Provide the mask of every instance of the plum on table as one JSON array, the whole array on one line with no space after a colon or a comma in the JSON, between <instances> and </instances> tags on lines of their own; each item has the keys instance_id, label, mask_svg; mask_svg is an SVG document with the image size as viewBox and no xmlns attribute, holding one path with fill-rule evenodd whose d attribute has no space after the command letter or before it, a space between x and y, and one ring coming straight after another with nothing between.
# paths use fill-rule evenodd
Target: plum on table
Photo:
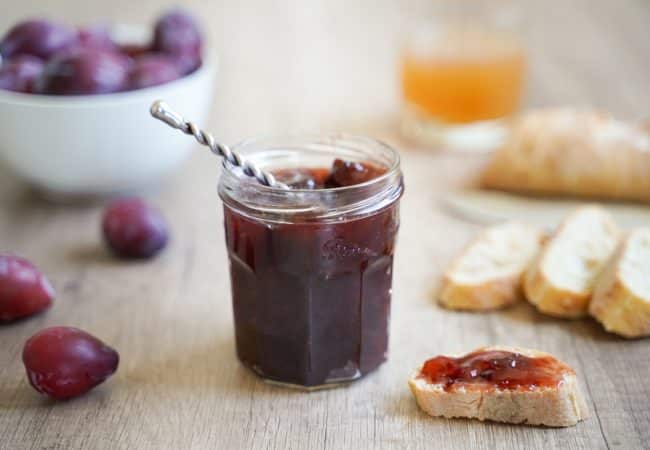
<instances>
[{"instance_id":1,"label":"plum on table","mask_svg":"<svg viewBox=\"0 0 650 450\"><path fill-rule=\"evenodd\" d=\"M0 322L12 321L30 316L46 309L50 306L55 295L55 291L46 277L31 263L25 259L17 256L0 254Z\"/></svg>"},{"instance_id":2,"label":"plum on table","mask_svg":"<svg viewBox=\"0 0 650 450\"><path fill-rule=\"evenodd\" d=\"M139 198L127 198L117 200L108 205L104 213L102 224L102 229L105 241L114 254L122 258L141 259L153 257L166 246L168 239L168 229L166 221L160 212Z\"/></svg>"},{"instance_id":3,"label":"plum on table","mask_svg":"<svg viewBox=\"0 0 650 450\"><path fill-rule=\"evenodd\" d=\"M59 400L64 400L81 395L102 383L116 371L119 363L119 356L117 352L97 338L82 330L71 327L51 327L40 331L27 340L24 346L22 356L30 384L39 392Z\"/></svg>"}]
</instances>

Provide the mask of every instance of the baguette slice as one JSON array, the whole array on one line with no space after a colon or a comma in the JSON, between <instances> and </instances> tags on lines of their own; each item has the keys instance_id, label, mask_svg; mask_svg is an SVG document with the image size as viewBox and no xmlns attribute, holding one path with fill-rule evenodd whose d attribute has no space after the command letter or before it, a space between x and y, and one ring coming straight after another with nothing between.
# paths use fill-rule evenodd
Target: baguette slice
<instances>
[{"instance_id":1,"label":"baguette slice","mask_svg":"<svg viewBox=\"0 0 650 450\"><path fill-rule=\"evenodd\" d=\"M482 183L484 187L509 191L565 196L619 199L650 202L650 128L617 120L604 112L567 108L551 108L531 111L516 119L509 136L501 147L493 155L482 175Z\"/></svg>"},{"instance_id":2,"label":"baguette slice","mask_svg":"<svg viewBox=\"0 0 650 450\"><path fill-rule=\"evenodd\" d=\"M526 298L542 312L556 317L575 318L584 316L587 312L597 277L614 251L620 236L620 230L606 211L596 206L586 206L578 209L567 217L539 254L524 276L524 289Z\"/></svg>"},{"instance_id":3,"label":"baguette slice","mask_svg":"<svg viewBox=\"0 0 650 450\"><path fill-rule=\"evenodd\" d=\"M444 276L439 298L440 305L453 309L484 311L507 306L522 298L522 276L527 267L539 251L545 234L536 228L516 222L509 222L504 224L489 228L479 235L452 264Z\"/></svg>"},{"instance_id":4,"label":"baguette slice","mask_svg":"<svg viewBox=\"0 0 650 450\"><path fill-rule=\"evenodd\" d=\"M614 256L610 261L597 283L589 310L590 314L603 324L606 330L630 338L642 337L650 335L650 228L636 229L621 242Z\"/></svg>"},{"instance_id":5,"label":"baguette slice","mask_svg":"<svg viewBox=\"0 0 650 450\"><path fill-rule=\"evenodd\" d=\"M428 378L421 373L422 366L409 379L408 383L419 407L431 416L451 418L459 417L527 425L542 425L552 427L562 427L573 426L588 417L588 410L574 372L570 367L546 353L527 349L500 346L481 348L475 351L507 351L534 358L549 357L556 363L557 376L562 380L554 387L513 388L509 389L479 385L475 387L461 387L448 391L443 384L432 384Z\"/></svg>"}]
</instances>

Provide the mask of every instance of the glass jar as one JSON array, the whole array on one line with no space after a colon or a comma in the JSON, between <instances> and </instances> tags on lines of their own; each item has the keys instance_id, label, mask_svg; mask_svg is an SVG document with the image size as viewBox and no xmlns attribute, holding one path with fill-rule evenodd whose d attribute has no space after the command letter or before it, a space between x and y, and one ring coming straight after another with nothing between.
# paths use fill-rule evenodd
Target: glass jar
<instances>
[{"instance_id":1,"label":"glass jar","mask_svg":"<svg viewBox=\"0 0 650 450\"><path fill-rule=\"evenodd\" d=\"M445 150L480 151L490 150L501 142L506 132L504 121L519 109L524 89L526 58L520 31L521 17L517 2L510 0L437 0L428 4L429 11L413 19L406 36L401 61L401 74L404 103L402 126L404 134L426 145Z\"/></svg>"},{"instance_id":2,"label":"glass jar","mask_svg":"<svg viewBox=\"0 0 650 450\"><path fill-rule=\"evenodd\" d=\"M388 146L370 139L337 135L327 137L303 136L247 141L233 148L267 171L304 168L329 168L335 158L372 164L387 169L383 175L361 184L345 187L311 190L270 188L242 175L239 169L225 165L219 185L219 193L224 202L224 218L227 250L229 255L237 353L240 360L265 380L306 388L315 388L354 380L377 368L386 359L394 250L399 221L398 203L403 191L403 181L397 152Z\"/></svg>"}]
</instances>

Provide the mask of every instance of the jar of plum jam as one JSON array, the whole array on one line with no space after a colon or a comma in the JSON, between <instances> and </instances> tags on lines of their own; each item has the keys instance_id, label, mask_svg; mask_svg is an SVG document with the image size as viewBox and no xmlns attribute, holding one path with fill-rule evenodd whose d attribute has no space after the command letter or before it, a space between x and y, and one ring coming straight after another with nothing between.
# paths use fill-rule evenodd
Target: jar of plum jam
<instances>
[{"instance_id":1,"label":"jar of plum jam","mask_svg":"<svg viewBox=\"0 0 650 450\"><path fill-rule=\"evenodd\" d=\"M385 361L387 355L393 257L399 221L398 203L403 191L403 183L398 153L387 145L370 139L338 135L329 137L291 136L286 138L248 141L233 148L289 186L290 190L264 186L243 175L239 169L226 164L219 185L219 193L224 202L225 235L229 255L237 353L242 362L265 380L311 389L355 380L372 371Z\"/></svg>"}]
</instances>

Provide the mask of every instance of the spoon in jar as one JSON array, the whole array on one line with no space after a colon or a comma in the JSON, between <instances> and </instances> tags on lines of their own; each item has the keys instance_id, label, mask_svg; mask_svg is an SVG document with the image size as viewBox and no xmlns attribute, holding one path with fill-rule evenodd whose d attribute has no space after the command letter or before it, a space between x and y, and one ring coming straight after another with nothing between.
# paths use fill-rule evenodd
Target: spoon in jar
<instances>
[{"instance_id":1,"label":"spoon in jar","mask_svg":"<svg viewBox=\"0 0 650 450\"><path fill-rule=\"evenodd\" d=\"M258 182L266 186L284 189L290 189L287 185L276 180L274 176L270 173L262 170L255 164L247 160L240 154L232 150L226 145L215 141L213 136L197 127L194 123L186 120L179 114L173 110L163 100L157 100L151 105L150 112L153 117L165 123L171 127L179 130L188 135L192 135L201 144L208 147L212 152L234 166L241 168L244 174L250 177L254 177Z\"/></svg>"}]
</instances>

